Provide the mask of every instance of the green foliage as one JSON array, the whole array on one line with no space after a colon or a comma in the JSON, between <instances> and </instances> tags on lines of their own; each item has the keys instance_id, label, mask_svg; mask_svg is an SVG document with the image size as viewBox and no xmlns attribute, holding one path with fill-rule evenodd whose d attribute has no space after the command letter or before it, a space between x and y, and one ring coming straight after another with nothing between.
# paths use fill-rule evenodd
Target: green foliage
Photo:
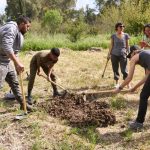
<instances>
[{"instance_id":1,"label":"green foliage","mask_svg":"<svg viewBox=\"0 0 150 150\"><path fill-rule=\"evenodd\" d=\"M127 32L130 34L138 35L139 34L142 32L143 26L146 23L150 22L149 14L149 10L148 6L150 6L149 2L148 4L147 2L147 7L144 7L145 4L143 0L141 0L137 3L134 2L136 1L127 1L123 2L117 7L113 5L110 6L105 8L103 11L103 14L100 16L99 21L101 24L100 26L103 30L103 32L115 32L115 31L114 27L117 22L122 22L124 23L126 28L125 27L125 32ZM144 8L146 9L143 9Z\"/></svg>"},{"instance_id":2,"label":"green foliage","mask_svg":"<svg viewBox=\"0 0 150 150\"><path fill-rule=\"evenodd\" d=\"M35 19L39 18L41 19L46 11L50 9L54 9L61 10L62 13L65 14L65 11L70 9L74 7L75 5L75 0L68 0L70 1L62 0L30 0L7 0L7 5L6 12L7 16L16 17L20 14L22 14L27 15L27 16Z\"/></svg>"},{"instance_id":3,"label":"green foliage","mask_svg":"<svg viewBox=\"0 0 150 150\"><path fill-rule=\"evenodd\" d=\"M78 42L70 42L69 38L68 40L68 35L64 34L56 34L55 36L51 36L46 33L41 34L41 35L34 32L34 33L27 34L26 37L25 42L23 48L24 51L32 50L34 51L46 49L49 49L53 47L58 47L69 48L73 50L86 50L92 47L100 47L104 49L108 48L109 44L110 41L106 38L109 38L105 35L101 35L93 36L92 35L88 36L87 37L77 41Z\"/></svg>"},{"instance_id":4,"label":"green foliage","mask_svg":"<svg viewBox=\"0 0 150 150\"><path fill-rule=\"evenodd\" d=\"M144 24L149 22L150 21L149 16L149 10L147 10L143 11L143 3L142 1L144 0L140 0L138 4L136 5L134 2L134 1L130 3L130 6L128 3L124 3L121 7L122 12L123 16L122 15L123 21L126 25L126 31L130 33L130 34L134 34L137 35L142 32L143 26ZM133 14L131 15L129 17L129 14Z\"/></svg>"},{"instance_id":5,"label":"green foliage","mask_svg":"<svg viewBox=\"0 0 150 150\"><path fill-rule=\"evenodd\" d=\"M80 37L83 37L86 33L87 29L87 25L82 21L76 20L78 21L74 21L70 26L68 29L69 39L71 42L76 42L82 38Z\"/></svg>"},{"instance_id":6,"label":"green foliage","mask_svg":"<svg viewBox=\"0 0 150 150\"><path fill-rule=\"evenodd\" d=\"M57 10L50 10L46 12L43 18L43 22L42 25L47 28L50 32L51 33L54 35L62 22L63 19L59 11Z\"/></svg>"},{"instance_id":7,"label":"green foliage","mask_svg":"<svg viewBox=\"0 0 150 150\"><path fill-rule=\"evenodd\" d=\"M87 34L96 36L97 35L98 35L99 30L97 30L99 29L94 26L92 26L90 27L89 25L89 31L87 31Z\"/></svg>"}]
</instances>

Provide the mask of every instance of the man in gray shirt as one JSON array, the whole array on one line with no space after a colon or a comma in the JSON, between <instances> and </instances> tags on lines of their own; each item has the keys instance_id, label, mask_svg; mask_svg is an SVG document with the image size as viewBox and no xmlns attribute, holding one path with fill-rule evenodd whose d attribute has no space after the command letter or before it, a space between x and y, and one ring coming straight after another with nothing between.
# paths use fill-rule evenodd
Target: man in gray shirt
<instances>
[{"instance_id":1,"label":"man in gray shirt","mask_svg":"<svg viewBox=\"0 0 150 150\"><path fill-rule=\"evenodd\" d=\"M0 90L3 86L4 80L8 83L12 90L14 94L16 99L19 103L20 105L20 109L23 109L23 105L22 96L20 92L19 85L16 72L20 73L24 71L24 66L16 55L21 48L23 44L23 35L29 30L31 22L29 18L24 16L20 16L17 21L18 22L11 21L7 23L0 28ZM27 110L30 111L31 111L32 107L27 105ZM14 64L15 68L12 65L11 61L11 59Z\"/></svg>"}]
</instances>

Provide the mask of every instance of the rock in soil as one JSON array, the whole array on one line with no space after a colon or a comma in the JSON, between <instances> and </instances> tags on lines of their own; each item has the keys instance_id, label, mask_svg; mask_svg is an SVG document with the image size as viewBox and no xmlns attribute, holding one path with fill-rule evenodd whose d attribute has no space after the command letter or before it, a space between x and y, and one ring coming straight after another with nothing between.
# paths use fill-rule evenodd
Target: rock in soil
<instances>
[{"instance_id":1,"label":"rock in soil","mask_svg":"<svg viewBox=\"0 0 150 150\"><path fill-rule=\"evenodd\" d=\"M85 95L69 94L68 92L63 99L60 97L53 98L51 101L42 102L38 104L38 107L43 108L50 115L54 117L58 117L59 118L68 120L71 125L80 127L92 125L100 127L106 127L109 125L114 125L116 121L116 118L114 114L110 111L109 106L105 101L85 101Z\"/></svg>"}]
</instances>

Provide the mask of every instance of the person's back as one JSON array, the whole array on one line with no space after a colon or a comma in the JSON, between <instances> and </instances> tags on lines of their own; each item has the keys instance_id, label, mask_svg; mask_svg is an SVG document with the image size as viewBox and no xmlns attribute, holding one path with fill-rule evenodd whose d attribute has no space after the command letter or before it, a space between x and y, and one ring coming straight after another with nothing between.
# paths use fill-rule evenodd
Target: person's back
<instances>
[{"instance_id":1,"label":"person's back","mask_svg":"<svg viewBox=\"0 0 150 150\"><path fill-rule=\"evenodd\" d=\"M150 50L143 50L145 51L141 51L139 54L139 64L146 69L149 69L150 71Z\"/></svg>"},{"instance_id":2,"label":"person's back","mask_svg":"<svg viewBox=\"0 0 150 150\"><path fill-rule=\"evenodd\" d=\"M32 58L30 64L35 63L33 64L37 64L41 66L49 67L49 66L54 64L58 61L56 60L57 61L52 60L49 56L49 52L39 52L35 54Z\"/></svg>"}]
</instances>

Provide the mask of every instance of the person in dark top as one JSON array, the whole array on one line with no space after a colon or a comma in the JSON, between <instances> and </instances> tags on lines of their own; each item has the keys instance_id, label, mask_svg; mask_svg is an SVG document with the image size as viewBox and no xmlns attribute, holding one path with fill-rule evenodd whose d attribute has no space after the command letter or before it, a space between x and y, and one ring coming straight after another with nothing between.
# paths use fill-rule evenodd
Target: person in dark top
<instances>
[{"instance_id":1,"label":"person in dark top","mask_svg":"<svg viewBox=\"0 0 150 150\"><path fill-rule=\"evenodd\" d=\"M111 42L110 47L107 58L108 59L112 58L111 59L113 72L114 74L114 79L116 83L115 87L118 87L119 86L119 82L118 82L120 74L119 76L119 63L120 65L121 71L123 75L123 77L124 81L125 79L128 75L127 66L127 57L126 59L128 49L129 47L129 38L130 38L128 34L126 33L124 33L124 27L125 27L122 23L118 22L119 23L116 23L115 27L116 33L112 34L111 37Z\"/></svg>"},{"instance_id":2,"label":"person in dark top","mask_svg":"<svg viewBox=\"0 0 150 150\"><path fill-rule=\"evenodd\" d=\"M125 80L114 92L115 93L119 93L132 79L134 74L135 66L138 64L145 69L145 74L144 78L140 81L133 87L128 91L133 92L139 87L143 84L145 84L144 85L140 94L140 100L138 114L136 120L130 123L129 126L130 128L135 130L140 129L143 127L143 123L144 123L147 110L148 100L148 99L150 95L150 50L140 50L138 46L134 45L130 47L130 52L127 57L130 59L130 68L128 77Z\"/></svg>"},{"instance_id":3,"label":"person in dark top","mask_svg":"<svg viewBox=\"0 0 150 150\"><path fill-rule=\"evenodd\" d=\"M57 48L52 48L50 52L39 52L36 54L35 54L31 60L30 65L30 75L28 85L28 103L31 104L32 104L32 98L31 94L33 87L36 74L40 76L41 75L40 72L41 72L40 69L41 67L47 76L47 79L48 81L51 80L55 82L56 82L56 78L53 72L53 66L57 63L59 55L60 55L60 50ZM53 90L53 94L54 98L55 96L59 96L62 95L58 92L57 87L57 86L52 83L51 83Z\"/></svg>"}]
</instances>

